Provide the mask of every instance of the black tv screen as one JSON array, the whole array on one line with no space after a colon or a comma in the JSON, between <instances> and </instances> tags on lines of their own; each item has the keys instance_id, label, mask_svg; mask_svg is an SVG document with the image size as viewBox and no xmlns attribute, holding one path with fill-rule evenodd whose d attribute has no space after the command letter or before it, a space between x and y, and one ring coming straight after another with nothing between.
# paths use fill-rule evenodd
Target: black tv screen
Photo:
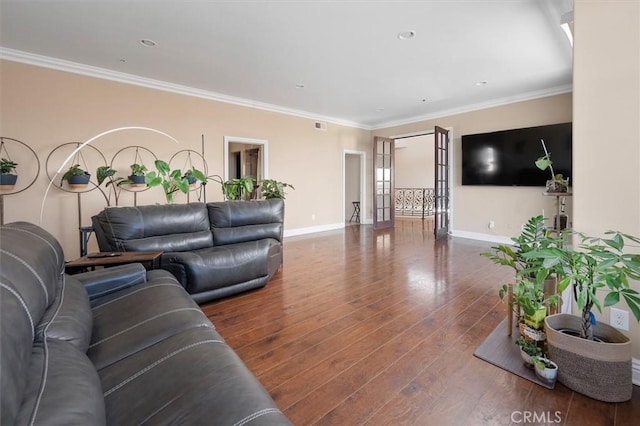
<instances>
[{"instance_id":1,"label":"black tv screen","mask_svg":"<svg viewBox=\"0 0 640 426\"><path fill-rule=\"evenodd\" d=\"M562 174L572 185L572 123L557 124L469 135L462 135L462 185L536 186L545 186L546 181L552 177L549 169L542 171L535 166L535 160L544 155L541 139L543 139L550 154L555 174Z\"/></svg>"}]
</instances>

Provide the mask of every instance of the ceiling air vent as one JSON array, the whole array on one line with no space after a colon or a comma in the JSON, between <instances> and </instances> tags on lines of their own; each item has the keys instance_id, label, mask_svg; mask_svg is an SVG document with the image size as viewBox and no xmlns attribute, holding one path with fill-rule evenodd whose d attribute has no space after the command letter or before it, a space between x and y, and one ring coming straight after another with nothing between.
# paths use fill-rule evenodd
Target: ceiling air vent
<instances>
[{"instance_id":1,"label":"ceiling air vent","mask_svg":"<svg viewBox=\"0 0 640 426\"><path fill-rule=\"evenodd\" d=\"M327 124L323 122L315 122L314 126L316 130L320 130L325 131L327 130Z\"/></svg>"}]
</instances>

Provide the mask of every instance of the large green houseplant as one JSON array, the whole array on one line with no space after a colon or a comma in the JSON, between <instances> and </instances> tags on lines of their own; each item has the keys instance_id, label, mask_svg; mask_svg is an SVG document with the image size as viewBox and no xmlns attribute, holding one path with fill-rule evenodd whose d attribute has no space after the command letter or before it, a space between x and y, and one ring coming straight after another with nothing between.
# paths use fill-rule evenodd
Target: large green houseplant
<instances>
[{"instance_id":1,"label":"large green houseplant","mask_svg":"<svg viewBox=\"0 0 640 426\"><path fill-rule=\"evenodd\" d=\"M295 188L290 184L272 179L265 179L261 181L260 185L262 196L266 199L271 199L276 198L285 199L286 193L284 189L288 187L295 190Z\"/></svg>"},{"instance_id":2,"label":"large green houseplant","mask_svg":"<svg viewBox=\"0 0 640 426\"><path fill-rule=\"evenodd\" d=\"M542 261L541 268L552 270L561 275L558 285L558 292L562 292L571 285L577 306L581 311L581 321L580 338L593 339L592 325L595 319L591 311L594 306L601 312L602 308L612 306L624 300L636 319L640 322L640 294L628 284L630 280L640 280L640 254L625 253L625 242L640 244L640 238L619 232L609 231L605 233L609 238L594 238L578 232L573 233L580 241L575 249L569 246L548 246L523 254L524 259L535 261ZM598 292L603 290L608 293L601 301Z\"/></svg>"},{"instance_id":3,"label":"large green houseplant","mask_svg":"<svg viewBox=\"0 0 640 426\"><path fill-rule=\"evenodd\" d=\"M548 306L556 306L558 297L555 291L545 293L545 283L552 271L543 266L543 259L535 257L528 257L527 254L541 249L558 245L560 241L545 229L544 217L540 215L529 219L524 226L519 236L511 238L513 244L509 245L503 244L492 247L492 251L480 253L497 264L513 268L516 282L502 285L499 291L499 296L503 301L508 296L510 286L513 299L509 301L510 309L514 309L520 322L525 322L534 329L541 329Z\"/></svg>"},{"instance_id":4,"label":"large green houseplant","mask_svg":"<svg viewBox=\"0 0 640 426\"><path fill-rule=\"evenodd\" d=\"M150 187L159 186L163 188L167 203L173 203L176 192L188 193L190 189L189 185L189 181L183 172L179 169L171 169L168 163L162 160L156 160L154 163L157 170L146 173L145 178L146 185ZM189 170L191 175L201 182L206 183L207 177L199 170L193 168Z\"/></svg>"},{"instance_id":5,"label":"large green houseplant","mask_svg":"<svg viewBox=\"0 0 640 426\"><path fill-rule=\"evenodd\" d=\"M640 322L640 293L630 286L630 282L640 280L640 255L626 252L627 243L640 244L640 238L619 232L609 231L604 238L594 238L581 233L573 233L578 242L575 247L564 245L546 247L526 253L523 257L542 262L541 268L555 271L560 277L558 285L559 293L571 287L580 315L560 314L549 316L544 320L550 358L559 366L558 380L569 388L593 398L608 402L621 402L629 400L632 395L632 357L631 342L629 338L608 324L597 322L592 310L594 306L600 311L604 307L612 306L624 300L636 319Z\"/></svg>"}]
</instances>

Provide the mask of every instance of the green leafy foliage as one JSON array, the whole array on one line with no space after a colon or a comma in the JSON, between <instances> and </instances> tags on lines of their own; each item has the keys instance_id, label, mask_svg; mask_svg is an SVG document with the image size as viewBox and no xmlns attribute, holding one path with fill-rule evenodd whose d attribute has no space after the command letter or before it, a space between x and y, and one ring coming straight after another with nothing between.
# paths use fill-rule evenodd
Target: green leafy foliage
<instances>
[{"instance_id":1,"label":"green leafy foliage","mask_svg":"<svg viewBox=\"0 0 640 426\"><path fill-rule=\"evenodd\" d=\"M162 160L157 160L153 163L158 171L151 171L145 174L145 182L148 187L160 186L163 188L167 202L173 204L175 193L179 191L185 194L189 192L189 183L183 172L179 169L171 170L169 164ZM192 167L191 171L192 175L205 184L207 179L203 173Z\"/></svg>"},{"instance_id":2,"label":"green leafy foliage","mask_svg":"<svg viewBox=\"0 0 640 426\"><path fill-rule=\"evenodd\" d=\"M146 166L141 164L135 163L130 166L132 176L144 176L145 174L148 170Z\"/></svg>"},{"instance_id":3,"label":"green leafy foliage","mask_svg":"<svg viewBox=\"0 0 640 426\"><path fill-rule=\"evenodd\" d=\"M542 348L538 347L536 341L526 339L524 336L519 336L515 343L526 353L531 356L542 356Z\"/></svg>"},{"instance_id":4,"label":"green leafy foliage","mask_svg":"<svg viewBox=\"0 0 640 426\"><path fill-rule=\"evenodd\" d=\"M260 186L262 194L265 199L271 199L276 198L285 199L286 193L284 189L288 187L295 190L295 188L290 184L271 179L266 179L262 181Z\"/></svg>"},{"instance_id":5,"label":"green leafy foliage","mask_svg":"<svg viewBox=\"0 0 640 426\"><path fill-rule=\"evenodd\" d=\"M0 161L0 174L12 174L15 170L18 165L18 164L11 160L5 158L1 158Z\"/></svg>"},{"instance_id":6,"label":"green leafy foliage","mask_svg":"<svg viewBox=\"0 0 640 426\"><path fill-rule=\"evenodd\" d=\"M526 315L533 315L537 310L557 304L557 295L544 296L544 281L553 271L549 268L544 266L544 259L524 256L528 253L550 247L554 247L560 245L560 240L545 229L543 216L539 215L529 219L524 226L519 236L511 238L513 245L500 245L492 247L492 251L480 253L499 265L507 266L513 269L515 274L515 282L513 286L513 292L514 302L520 306ZM508 293L509 284L503 284L499 290L499 297L504 301ZM520 315L520 311L515 313Z\"/></svg>"},{"instance_id":7,"label":"green leafy foliage","mask_svg":"<svg viewBox=\"0 0 640 426\"><path fill-rule=\"evenodd\" d=\"M222 184L222 188L224 196L228 200L239 200L248 199L254 191L255 185L255 180L250 177L243 177L228 180Z\"/></svg>"},{"instance_id":8,"label":"green leafy foliage","mask_svg":"<svg viewBox=\"0 0 640 426\"><path fill-rule=\"evenodd\" d=\"M640 244L640 238L615 231L608 231L605 238L594 238L581 233L573 233L581 242L574 248L566 246L544 247L522 255L527 259L542 261L542 267L555 272L561 277L558 283L558 291L562 292L571 285L578 308L582 311L582 323L581 338L593 339L590 317L591 310L594 306L601 312L602 308L612 306L624 300L636 319L640 323L640 293L630 287L630 280L640 281L640 254L625 253L625 245L629 242ZM603 300L600 300L598 292L602 290L607 292Z\"/></svg>"},{"instance_id":9,"label":"green leafy foliage","mask_svg":"<svg viewBox=\"0 0 640 426\"><path fill-rule=\"evenodd\" d=\"M89 175L85 170L81 168L79 164L75 164L70 167L63 175L61 179L60 185L62 185L65 180L69 180L70 178L74 176Z\"/></svg>"}]
</instances>

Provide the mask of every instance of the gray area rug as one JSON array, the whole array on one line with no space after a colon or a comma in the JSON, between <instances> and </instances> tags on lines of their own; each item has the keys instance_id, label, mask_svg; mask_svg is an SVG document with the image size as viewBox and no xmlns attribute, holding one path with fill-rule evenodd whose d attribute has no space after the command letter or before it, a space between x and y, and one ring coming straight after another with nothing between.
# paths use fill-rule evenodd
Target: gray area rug
<instances>
[{"instance_id":1,"label":"gray area rug","mask_svg":"<svg viewBox=\"0 0 640 426\"><path fill-rule=\"evenodd\" d=\"M519 347L514 343L519 335L518 331L514 328L511 336L507 336L507 321L505 318L489 335L473 354L475 356L496 366L549 389L553 389L555 385L551 385L539 379L536 375L534 369L526 367L521 358Z\"/></svg>"}]
</instances>

